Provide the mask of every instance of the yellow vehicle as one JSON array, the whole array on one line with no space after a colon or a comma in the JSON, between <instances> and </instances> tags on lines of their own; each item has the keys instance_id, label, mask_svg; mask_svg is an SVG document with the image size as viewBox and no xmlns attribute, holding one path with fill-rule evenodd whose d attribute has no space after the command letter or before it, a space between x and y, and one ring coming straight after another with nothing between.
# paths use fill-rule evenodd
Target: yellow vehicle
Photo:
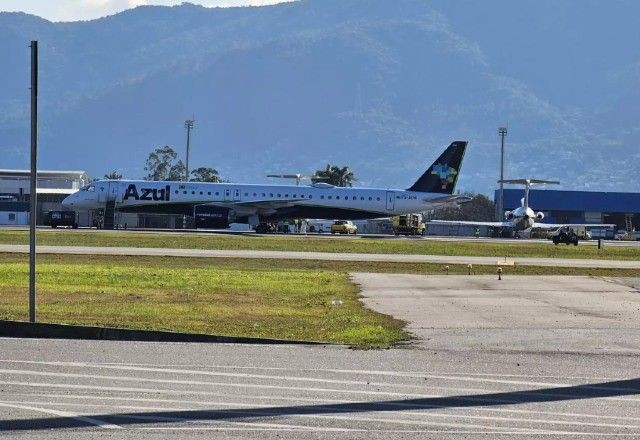
<instances>
[{"instance_id":1,"label":"yellow vehicle","mask_svg":"<svg viewBox=\"0 0 640 440\"><path fill-rule=\"evenodd\" d=\"M350 221L343 220L335 221L331 227L331 233L334 234L338 233L343 234L357 234L357 227Z\"/></svg>"},{"instance_id":2,"label":"yellow vehicle","mask_svg":"<svg viewBox=\"0 0 640 440\"><path fill-rule=\"evenodd\" d=\"M425 224L422 220L422 216L419 214L409 214L405 215L396 216L392 217L392 228L395 235L424 235L425 229L426 228Z\"/></svg>"}]
</instances>

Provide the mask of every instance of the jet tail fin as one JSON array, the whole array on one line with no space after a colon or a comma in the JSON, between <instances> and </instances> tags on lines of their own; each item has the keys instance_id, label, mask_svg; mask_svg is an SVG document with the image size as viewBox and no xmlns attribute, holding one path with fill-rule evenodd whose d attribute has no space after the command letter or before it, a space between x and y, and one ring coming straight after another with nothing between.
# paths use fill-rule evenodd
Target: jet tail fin
<instances>
[{"instance_id":1,"label":"jet tail fin","mask_svg":"<svg viewBox=\"0 0 640 440\"><path fill-rule=\"evenodd\" d=\"M461 166L468 142L466 141L454 141L449 146L441 155L426 171L407 191L413 191L434 193L451 194L454 192Z\"/></svg>"}]
</instances>

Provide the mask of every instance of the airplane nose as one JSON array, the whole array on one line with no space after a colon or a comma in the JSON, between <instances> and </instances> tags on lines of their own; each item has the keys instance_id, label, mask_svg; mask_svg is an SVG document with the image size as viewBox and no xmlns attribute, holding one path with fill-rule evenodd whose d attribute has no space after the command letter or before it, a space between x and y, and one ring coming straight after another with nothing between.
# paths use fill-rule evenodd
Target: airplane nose
<instances>
[{"instance_id":1,"label":"airplane nose","mask_svg":"<svg viewBox=\"0 0 640 440\"><path fill-rule=\"evenodd\" d=\"M74 199L73 195L69 195L63 199L61 203L63 208L68 209L73 209L74 203Z\"/></svg>"}]
</instances>

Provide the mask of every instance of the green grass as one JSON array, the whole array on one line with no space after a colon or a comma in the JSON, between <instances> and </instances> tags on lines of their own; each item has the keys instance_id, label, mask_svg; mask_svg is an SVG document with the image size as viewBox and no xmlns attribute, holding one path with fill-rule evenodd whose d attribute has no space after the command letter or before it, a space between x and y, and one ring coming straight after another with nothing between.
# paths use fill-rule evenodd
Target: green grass
<instances>
[{"instance_id":1,"label":"green grass","mask_svg":"<svg viewBox=\"0 0 640 440\"><path fill-rule=\"evenodd\" d=\"M51 231L45 230L38 232L38 243L44 245L136 247L196 249L306 251L337 253L351 253L416 254L509 257L531 257L634 260L640 259L640 247L632 246L607 246L602 250L598 250L596 246L555 246L545 242L535 243L463 242L428 240L405 240L358 238L333 239L311 236L275 236L196 234L158 234L129 231L96 231L88 232L64 230ZM28 235L26 231L5 230L0 232L0 244L28 244Z\"/></svg>"},{"instance_id":2,"label":"green grass","mask_svg":"<svg viewBox=\"0 0 640 440\"><path fill-rule=\"evenodd\" d=\"M175 258L148 258L140 259L114 257L42 256L38 263L38 316L40 322L48 322L190 332L340 343L362 348L387 347L407 338L402 322L364 308L358 300L358 289L349 281L347 272L321 268L280 268L276 265L245 265L241 260L219 265L212 261ZM27 315L27 263L24 255L1 255L0 260L0 319L24 320ZM333 299L342 301L342 305L332 305Z\"/></svg>"}]
</instances>

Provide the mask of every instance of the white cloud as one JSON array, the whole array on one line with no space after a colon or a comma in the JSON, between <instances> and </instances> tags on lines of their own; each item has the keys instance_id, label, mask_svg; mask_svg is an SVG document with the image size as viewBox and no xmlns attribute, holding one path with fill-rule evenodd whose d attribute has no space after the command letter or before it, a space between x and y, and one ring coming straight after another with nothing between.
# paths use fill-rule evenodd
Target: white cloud
<instances>
[{"instance_id":1,"label":"white cloud","mask_svg":"<svg viewBox=\"0 0 640 440\"><path fill-rule=\"evenodd\" d=\"M65 21L88 20L110 15L124 10L143 5L176 5L181 3L185 0L54 0L0 0L0 11L20 11L39 16L52 21ZM256 6L263 6L295 0L189 0L193 3L209 7Z\"/></svg>"}]
</instances>

